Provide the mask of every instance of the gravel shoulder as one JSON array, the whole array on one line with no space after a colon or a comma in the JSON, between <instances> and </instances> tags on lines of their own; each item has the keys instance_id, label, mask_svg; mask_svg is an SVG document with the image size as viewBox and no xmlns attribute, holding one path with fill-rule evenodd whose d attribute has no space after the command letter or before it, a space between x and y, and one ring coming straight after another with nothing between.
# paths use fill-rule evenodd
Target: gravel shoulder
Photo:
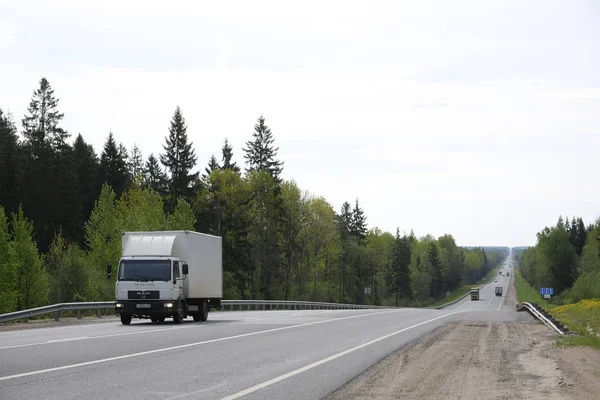
<instances>
[{"instance_id":1,"label":"gravel shoulder","mask_svg":"<svg viewBox=\"0 0 600 400\"><path fill-rule=\"evenodd\" d=\"M348 399L367 399L371 400L396 399L517 399L598 399L600 395L600 352L583 348L557 348L555 335L545 326L537 323L462 321L448 323L387 357L329 396L327 400Z\"/></svg>"}]
</instances>

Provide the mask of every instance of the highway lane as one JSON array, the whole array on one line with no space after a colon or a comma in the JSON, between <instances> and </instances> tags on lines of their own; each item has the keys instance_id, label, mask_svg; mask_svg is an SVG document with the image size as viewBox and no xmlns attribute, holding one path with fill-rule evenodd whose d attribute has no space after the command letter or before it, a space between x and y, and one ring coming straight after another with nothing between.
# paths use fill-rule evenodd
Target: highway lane
<instances>
[{"instance_id":1,"label":"highway lane","mask_svg":"<svg viewBox=\"0 0 600 400\"><path fill-rule=\"evenodd\" d=\"M323 397L389 353L429 331L461 315L452 311L413 309L389 310L276 311L271 312L217 313L211 315L211 323L192 323L175 326L138 324L127 327L116 324L106 324L62 330L56 329L46 335L40 330L23 339L11 339L12 347L5 346L5 340L11 335L3 334L0 352L0 399L27 398L63 399L72 398L120 398L135 399L198 398L216 399L243 393L248 398L280 398L311 399ZM83 334L97 336L83 340ZM18 337L22 332L9 332ZM68 337L70 341L55 342ZM251 388L251 393L242 392Z\"/></svg>"},{"instance_id":2,"label":"highway lane","mask_svg":"<svg viewBox=\"0 0 600 400\"><path fill-rule=\"evenodd\" d=\"M510 282L510 276L512 276L514 272L511 261L506 260L500 270L504 273L501 275L497 274L489 283L480 288L480 299L476 301L471 300L470 296L466 296L463 300L445 308L447 310L470 311L500 311L505 304L506 297L508 290L508 286ZM495 287L500 285L503 289L503 296L495 296ZM509 276L505 276L507 271L511 274Z\"/></svg>"}]
</instances>

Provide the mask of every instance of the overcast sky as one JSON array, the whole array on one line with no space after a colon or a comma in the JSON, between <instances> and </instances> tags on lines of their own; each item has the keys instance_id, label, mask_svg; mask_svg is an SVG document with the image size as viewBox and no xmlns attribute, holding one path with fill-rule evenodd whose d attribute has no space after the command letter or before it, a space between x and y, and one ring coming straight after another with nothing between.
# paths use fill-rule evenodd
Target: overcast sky
<instances>
[{"instance_id":1,"label":"overcast sky","mask_svg":"<svg viewBox=\"0 0 600 400\"><path fill-rule=\"evenodd\" d=\"M19 123L42 75L50 81L65 117L62 126L75 136L78 132L100 152L109 130L130 149L136 142L145 156L161 151L174 108L181 105L202 170L213 152L217 155L226 136L233 145L236 162L243 163L242 146L250 138L256 118L262 113L272 129L285 166L284 178L296 180L301 188L326 198L338 211L345 200L352 203L358 197L372 227L439 236L450 232L460 245L534 245L536 231L555 222L559 214L582 216L587 224L600 215L600 1L339 1L62 1L0 1L0 108L11 111Z\"/></svg>"}]
</instances>

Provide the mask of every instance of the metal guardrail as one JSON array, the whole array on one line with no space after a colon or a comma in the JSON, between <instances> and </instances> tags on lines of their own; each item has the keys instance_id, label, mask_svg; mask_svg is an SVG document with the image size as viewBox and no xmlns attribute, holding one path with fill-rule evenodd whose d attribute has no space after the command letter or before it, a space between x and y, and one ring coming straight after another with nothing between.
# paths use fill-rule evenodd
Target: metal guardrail
<instances>
[{"instance_id":1,"label":"metal guardrail","mask_svg":"<svg viewBox=\"0 0 600 400\"><path fill-rule=\"evenodd\" d=\"M534 317L541 321L546 325L561 335L564 335L565 333L543 314L534 306L528 302L524 302L520 304L516 302L516 307L517 311L521 311L526 310L530 312Z\"/></svg>"},{"instance_id":2,"label":"metal guardrail","mask_svg":"<svg viewBox=\"0 0 600 400\"><path fill-rule=\"evenodd\" d=\"M223 311L230 310L252 310L274 310L287 309L291 310L322 309L361 309L394 308L392 307L334 303L298 301L262 300L222 300L219 309ZM60 320L62 312L67 311L77 311L77 319L81 318L81 311L93 310L97 310L97 317L101 318L101 309L115 309L115 301L110 302L89 302L61 303L32 309L13 312L4 314L0 314L0 323L18 320L22 320L26 322L28 318L49 314L53 314L56 321Z\"/></svg>"},{"instance_id":3,"label":"metal guardrail","mask_svg":"<svg viewBox=\"0 0 600 400\"><path fill-rule=\"evenodd\" d=\"M114 309L115 302L78 302L74 303L62 303L14 312L4 314L0 314L0 323L21 319L26 322L28 318L54 313L55 321L59 320L63 311L77 311L77 318L81 318L81 311L92 310L97 310L97 315L100 319L102 309Z\"/></svg>"},{"instance_id":4,"label":"metal guardrail","mask_svg":"<svg viewBox=\"0 0 600 400\"><path fill-rule=\"evenodd\" d=\"M432 307L428 307L426 308L440 310L451 305L455 304L460 301L464 299L466 297L470 295L470 291L467 292L467 293L457 299L452 301L438 306Z\"/></svg>"}]
</instances>

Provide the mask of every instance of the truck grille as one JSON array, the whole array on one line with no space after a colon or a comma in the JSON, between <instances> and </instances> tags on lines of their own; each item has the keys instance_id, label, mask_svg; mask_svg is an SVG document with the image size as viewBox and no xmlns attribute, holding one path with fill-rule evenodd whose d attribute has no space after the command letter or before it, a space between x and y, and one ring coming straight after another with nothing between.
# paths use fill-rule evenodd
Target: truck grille
<instances>
[{"instance_id":1,"label":"truck grille","mask_svg":"<svg viewBox=\"0 0 600 400\"><path fill-rule=\"evenodd\" d=\"M158 290L146 290L148 291L141 290L137 290L135 291L128 291L128 299L158 299L160 298Z\"/></svg>"}]
</instances>

